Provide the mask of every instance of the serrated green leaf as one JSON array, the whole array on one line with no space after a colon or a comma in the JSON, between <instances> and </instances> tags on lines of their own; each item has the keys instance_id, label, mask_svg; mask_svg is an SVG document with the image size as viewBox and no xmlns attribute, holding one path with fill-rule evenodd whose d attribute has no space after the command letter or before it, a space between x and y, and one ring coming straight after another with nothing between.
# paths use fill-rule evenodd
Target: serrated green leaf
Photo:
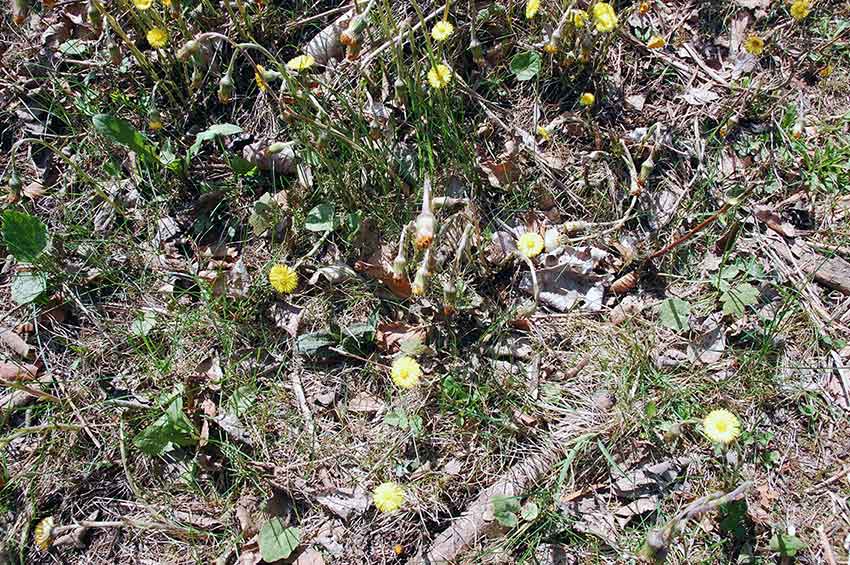
<instances>
[{"instance_id":1,"label":"serrated green leaf","mask_svg":"<svg viewBox=\"0 0 850 565\"><path fill-rule=\"evenodd\" d=\"M156 314L150 310L146 310L141 316L137 318L131 323L130 332L137 337L142 337L147 336L156 325Z\"/></svg>"},{"instance_id":2,"label":"serrated green leaf","mask_svg":"<svg viewBox=\"0 0 850 565\"><path fill-rule=\"evenodd\" d=\"M158 160L153 151L152 146L144 135L137 130L134 126L125 120L106 114L95 114L92 119L95 128L99 133L128 148L137 154L143 160L150 162L154 162Z\"/></svg>"},{"instance_id":3,"label":"serrated green leaf","mask_svg":"<svg viewBox=\"0 0 850 565\"><path fill-rule=\"evenodd\" d=\"M254 403L257 396L257 389L252 385L244 385L237 388L229 398L227 402L227 412L234 414L236 416L242 416Z\"/></svg>"},{"instance_id":4,"label":"serrated green leaf","mask_svg":"<svg viewBox=\"0 0 850 565\"><path fill-rule=\"evenodd\" d=\"M300 543L300 533L298 529L293 527L285 527L280 519L276 517L269 521L261 528L258 539L260 554L265 562L270 563L288 558L298 546Z\"/></svg>"},{"instance_id":5,"label":"serrated green leaf","mask_svg":"<svg viewBox=\"0 0 850 565\"><path fill-rule=\"evenodd\" d=\"M328 204L320 204L308 212L305 222L305 229L315 232L329 232L334 230L334 208Z\"/></svg>"},{"instance_id":6,"label":"serrated green leaf","mask_svg":"<svg viewBox=\"0 0 850 565\"><path fill-rule=\"evenodd\" d=\"M384 417L384 423L388 425L402 429L408 429L409 425L408 416L403 408L399 407L399 408L394 409L387 412Z\"/></svg>"},{"instance_id":7,"label":"serrated green leaf","mask_svg":"<svg viewBox=\"0 0 850 565\"><path fill-rule=\"evenodd\" d=\"M518 81L527 81L535 77L540 72L542 57L535 51L529 51L516 54L512 59L510 65L512 71Z\"/></svg>"},{"instance_id":8,"label":"serrated green leaf","mask_svg":"<svg viewBox=\"0 0 850 565\"><path fill-rule=\"evenodd\" d=\"M47 245L47 228L39 219L28 214L8 209L3 212L3 240L10 253L20 262L31 263L43 252Z\"/></svg>"},{"instance_id":9,"label":"serrated green leaf","mask_svg":"<svg viewBox=\"0 0 850 565\"><path fill-rule=\"evenodd\" d=\"M317 332L298 336L296 343L296 350L300 353L306 355L315 355L322 349L336 344L336 340L329 334L324 332Z\"/></svg>"},{"instance_id":10,"label":"serrated green leaf","mask_svg":"<svg viewBox=\"0 0 850 565\"><path fill-rule=\"evenodd\" d=\"M689 324L688 320L690 312L690 303L679 298L673 297L667 299L662 302L660 310L660 323L664 326L678 332L689 330Z\"/></svg>"},{"instance_id":11,"label":"serrated green leaf","mask_svg":"<svg viewBox=\"0 0 850 565\"><path fill-rule=\"evenodd\" d=\"M19 272L13 278L11 284L11 297L19 305L27 304L33 301L47 289L47 280L46 276L40 273L28 272Z\"/></svg>"},{"instance_id":12,"label":"serrated green leaf","mask_svg":"<svg viewBox=\"0 0 850 565\"><path fill-rule=\"evenodd\" d=\"M539 515L539 507L534 501L529 501L522 507L521 516L524 520L529 522L535 520Z\"/></svg>"},{"instance_id":13,"label":"serrated green leaf","mask_svg":"<svg viewBox=\"0 0 850 565\"><path fill-rule=\"evenodd\" d=\"M806 548L807 544L799 538L793 535L787 534L774 534L770 541L769 545L771 550L779 553L784 557L794 557L800 550Z\"/></svg>"},{"instance_id":14,"label":"serrated green leaf","mask_svg":"<svg viewBox=\"0 0 850 565\"><path fill-rule=\"evenodd\" d=\"M88 50L88 46L82 41L78 39L70 39L60 44L58 48L59 52L68 56L80 56L85 54Z\"/></svg>"},{"instance_id":15,"label":"serrated green leaf","mask_svg":"<svg viewBox=\"0 0 850 565\"><path fill-rule=\"evenodd\" d=\"M747 306L752 305L757 303L759 298L759 291L753 286L748 283L742 283L731 287L719 297L723 305L723 312L728 315L739 316L743 315Z\"/></svg>"},{"instance_id":16,"label":"serrated green leaf","mask_svg":"<svg viewBox=\"0 0 850 565\"><path fill-rule=\"evenodd\" d=\"M513 512L504 512L499 514L495 514L495 517L498 522L505 527L510 528L515 528L518 524L518 519L517 515Z\"/></svg>"},{"instance_id":17,"label":"serrated green leaf","mask_svg":"<svg viewBox=\"0 0 850 565\"><path fill-rule=\"evenodd\" d=\"M234 124L225 123L223 124L216 124L211 126L204 131L197 134L194 142L187 152L186 160L190 160L197 155L204 141L212 140L217 136L231 135L243 132L242 128Z\"/></svg>"},{"instance_id":18,"label":"serrated green leaf","mask_svg":"<svg viewBox=\"0 0 850 565\"><path fill-rule=\"evenodd\" d=\"M197 436L193 425L183 412L182 398L178 396L172 400L166 408L165 413L142 431L133 440L133 445L148 455L155 456L161 455L175 446L189 446L195 444Z\"/></svg>"}]
</instances>

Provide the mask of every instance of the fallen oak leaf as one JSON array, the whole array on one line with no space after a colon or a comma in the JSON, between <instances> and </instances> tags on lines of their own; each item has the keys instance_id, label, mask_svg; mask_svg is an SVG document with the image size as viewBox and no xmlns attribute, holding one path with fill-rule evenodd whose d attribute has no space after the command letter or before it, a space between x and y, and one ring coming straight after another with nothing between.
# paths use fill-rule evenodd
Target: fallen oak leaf
<instances>
[{"instance_id":1,"label":"fallen oak leaf","mask_svg":"<svg viewBox=\"0 0 850 565\"><path fill-rule=\"evenodd\" d=\"M24 358L29 358L32 348L29 344L15 332L8 328L0 327L0 342L20 356Z\"/></svg>"},{"instance_id":2,"label":"fallen oak leaf","mask_svg":"<svg viewBox=\"0 0 850 565\"><path fill-rule=\"evenodd\" d=\"M36 365L30 364L18 364L14 363L0 362L0 379L7 381L14 381L29 380L36 377L39 369Z\"/></svg>"}]
</instances>

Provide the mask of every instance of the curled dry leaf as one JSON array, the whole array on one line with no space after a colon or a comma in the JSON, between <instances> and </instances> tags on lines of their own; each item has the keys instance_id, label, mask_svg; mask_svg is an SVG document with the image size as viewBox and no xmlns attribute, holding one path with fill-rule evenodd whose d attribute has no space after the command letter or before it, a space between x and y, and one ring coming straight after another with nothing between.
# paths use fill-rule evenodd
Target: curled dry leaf
<instances>
[{"instance_id":1,"label":"curled dry leaf","mask_svg":"<svg viewBox=\"0 0 850 565\"><path fill-rule=\"evenodd\" d=\"M341 59L344 54L344 49L339 39L341 32L346 29L352 16L352 11L350 10L339 17L331 24L323 29L306 44L303 50L305 54L312 56L317 64L325 64L332 59Z\"/></svg>"},{"instance_id":2,"label":"curled dry leaf","mask_svg":"<svg viewBox=\"0 0 850 565\"><path fill-rule=\"evenodd\" d=\"M400 322L393 322L389 323L379 323L377 327L376 342L378 349L383 352L391 354L399 351L403 343L408 340L418 340L419 343L425 343L427 339L427 328L420 326L413 326Z\"/></svg>"},{"instance_id":3,"label":"curled dry leaf","mask_svg":"<svg viewBox=\"0 0 850 565\"><path fill-rule=\"evenodd\" d=\"M368 508L370 504L370 498L364 489L358 487L354 489L347 488L335 489L329 493L316 497L316 501L330 511L344 520L348 520L351 516L358 516L364 513Z\"/></svg>"},{"instance_id":4,"label":"curled dry leaf","mask_svg":"<svg viewBox=\"0 0 850 565\"><path fill-rule=\"evenodd\" d=\"M23 358L29 358L32 348L29 344L15 332L8 328L0 327L0 341L4 346Z\"/></svg>"},{"instance_id":5,"label":"curled dry leaf","mask_svg":"<svg viewBox=\"0 0 850 565\"><path fill-rule=\"evenodd\" d=\"M773 231L783 236L791 238L796 237L797 233L795 227L787 221L783 221L780 215L776 212L765 206L756 206L754 212L755 217L760 221L766 224Z\"/></svg>"},{"instance_id":6,"label":"curled dry leaf","mask_svg":"<svg viewBox=\"0 0 850 565\"><path fill-rule=\"evenodd\" d=\"M28 364L20 364L4 362L0 362L0 379L7 381L29 380L36 377L39 369L36 365Z\"/></svg>"},{"instance_id":7,"label":"curled dry leaf","mask_svg":"<svg viewBox=\"0 0 850 565\"><path fill-rule=\"evenodd\" d=\"M410 282L408 278L404 276L397 278L393 275L391 268L391 262L395 257L395 253L391 246L384 245L364 261L357 261L354 267L356 271L364 273L368 276L381 282L386 285L393 294L400 298L405 299L410 297L412 293Z\"/></svg>"}]
</instances>

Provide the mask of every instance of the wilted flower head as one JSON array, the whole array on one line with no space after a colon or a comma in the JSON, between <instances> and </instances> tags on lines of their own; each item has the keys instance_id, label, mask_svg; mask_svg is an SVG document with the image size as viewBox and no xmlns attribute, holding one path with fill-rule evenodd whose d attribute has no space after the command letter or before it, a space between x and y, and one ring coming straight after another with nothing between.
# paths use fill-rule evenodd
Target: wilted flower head
<instances>
[{"instance_id":1,"label":"wilted flower head","mask_svg":"<svg viewBox=\"0 0 850 565\"><path fill-rule=\"evenodd\" d=\"M54 525L54 519L52 516L48 516L37 523L34 529L34 540L37 547L43 551L46 551L50 546L52 541Z\"/></svg>"},{"instance_id":2,"label":"wilted flower head","mask_svg":"<svg viewBox=\"0 0 850 565\"><path fill-rule=\"evenodd\" d=\"M754 34L750 34L747 38L744 43L744 47L747 52L751 54L756 56L761 55L764 50L765 44L764 40L759 36Z\"/></svg>"},{"instance_id":3,"label":"wilted flower head","mask_svg":"<svg viewBox=\"0 0 850 565\"><path fill-rule=\"evenodd\" d=\"M404 502L404 491L401 486L393 482L385 482L376 487L373 493L373 501L376 507L382 512L392 512L398 510Z\"/></svg>"},{"instance_id":4,"label":"wilted flower head","mask_svg":"<svg viewBox=\"0 0 850 565\"><path fill-rule=\"evenodd\" d=\"M146 36L149 44L155 49L161 49L167 45L169 37L167 31L159 27L155 27L147 32Z\"/></svg>"},{"instance_id":5,"label":"wilted flower head","mask_svg":"<svg viewBox=\"0 0 850 565\"><path fill-rule=\"evenodd\" d=\"M726 444L730 443L736 439L740 434L740 424L736 416L726 409L717 409L712 411L704 418L703 423L704 432L708 438L717 443Z\"/></svg>"},{"instance_id":6,"label":"wilted flower head","mask_svg":"<svg viewBox=\"0 0 850 565\"><path fill-rule=\"evenodd\" d=\"M311 55L308 54L304 55L299 55L288 61L286 65L288 69L295 71L299 71L306 70L310 68L315 64L315 58Z\"/></svg>"},{"instance_id":7,"label":"wilted flower head","mask_svg":"<svg viewBox=\"0 0 850 565\"><path fill-rule=\"evenodd\" d=\"M521 254L529 258L535 257L541 253L544 248L544 240L542 236L535 232L524 232L518 241L517 248Z\"/></svg>"},{"instance_id":8,"label":"wilted flower head","mask_svg":"<svg viewBox=\"0 0 850 565\"><path fill-rule=\"evenodd\" d=\"M662 37L658 35L653 35L646 44L649 49L659 49L663 48L666 44L666 40Z\"/></svg>"},{"instance_id":9,"label":"wilted flower head","mask_svg":"<svg viewBox=\"0 0 850 565\"><path fill-rule=\"evenodd\" d=\"M273 288L280 293L287 294L292 292L296 289L298 282L297 274L293 269L286 265L278 264L272 267L268 275L269 281Z\"/></svg>"},{"instance_id":10,"label":"wilted flower head","mask_svg":"<svg viewBox=\"0 0 850 565\"><path fill-rule=\"evenodd\" d=\"M434 25L431 31L431 34L434 40L440 42L447 40L452 34L454 29L452 24L445 20L441 20Z\"/></svg>"},{"instance_id":11,"label":"wilted flower head","mask_svg":"<svg viewBox=\"0 0 850 565\"><path fill-rule=\"evenodd\" d=\"M429 70L427 76L430 86L435 89L441 89L448 85L451 82L453 74L452 70L446 64L439 64Z\"/></svg>"},{"instance_id":12,"label":"wilted flower head","mask_svg":"<svg viewBox=\"0 0 850 565\"><path fill-rule=\"evenodd\" d=\"M525 14L526 19L531 19L535 17L539 10L540 4L540 0L528 0L526 5Z\"/></svg>"},{"instance_id":13,"label":"wilted flower head","mask_svg":"<svg viewBox=\"0 0 850 565\"><path fill-rule=\"evenodd\" d=\"M407 389L416 386L420 380L422 372L420 367L416 360L407 356L403 356L394 361L391 368L391 376L394 383L401 388Z\"/></svg>"},{"instance_id":14,"label":"wilted flower head","mask_svg":"<svg viewBox=\"0 0 850 565\"><path fill-rule=\"evenodd\" d=\"M606 2L597 2L592 8L592 13L597 31L604 33L611 32L616 28L618 21L617 16L612 6Z\"/></svg>"},{"instance_id":15,"label":"wilted flower head","mask_svg":"<svg viewBox=\"0 0 850 565\"><path fill-rule=\"evenodd\" d=\"M263 66L258 64L255 71L255 81L260 91L264 93L268 90L269 86L264 76L266 70Z\"/></svg>"}]
</instances>

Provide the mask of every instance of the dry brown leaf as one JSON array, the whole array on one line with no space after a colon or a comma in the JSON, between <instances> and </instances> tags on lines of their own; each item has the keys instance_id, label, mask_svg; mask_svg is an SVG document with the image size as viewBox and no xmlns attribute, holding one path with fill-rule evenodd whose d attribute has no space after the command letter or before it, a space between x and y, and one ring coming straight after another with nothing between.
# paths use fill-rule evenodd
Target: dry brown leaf
<instances>
[{"instance_id":1,"label":"dry brown leaf","mask_svg":"<svg viewBox=\"0 0 850 565\"><path fill-rule=\"evenodd\" d=\"M321 552L313 548L308 548L294 561L293 565L325 565L325 561Z\"/></svg>"},{"instance_id":2,"label":"dry brown leaf","mask_svg":"<svg viewBox=\"0 0 850 565\"><path fill-rule=\"evenodd\" d=\"M754 213L755 217L760 221L766 224L770 229L783 236L791 238L796 237L797 233L795 227L787 221L783 221L780 215L776 212L765 206L756 206Z\"/></svg>"},{"instance_id":3,"label":"dry brown leaf","mask_svg":"<svg viewBox=\"0 0 850 565\"><path fill-rule=\"evenodd\" d=\"M380 351L391 354L399 351L402 343L406 340L413 339L417 339L424 344L427 338L427 332L426 328L419 326L413 326L400 322L392 322L390 323L379 323L377 327L376 340L376 345Z\"/></svg>"},{"instance_id":4,"label":"dry brown leaf","mask_svg":"<svg viewBox=\"0 0 850 565\"><path fill-rule=\"evenodd\" d=\"M7 381L29 380L36 377L39 369L36 365L28 364L18 364L14 363L0 362L0 379Z\"/></svg>"},{"instance_id":5,"label":"dry brown leaf","mask_svg":"<svg viewBox=\"0 0 850 565\"><path fill-rule=\"evenodd\" d=\"M5 347L13 351L22 358L29 358L32 348L29 344L15 332L8 328L0 327L0 343L3 343Z\"/></svg>"},{"instance_id":6,"label":"dry brown leaf","mask_svg":"<svg viewBox=\"0 0 850 565\"><path fill-rule=\"evenodd\" d=\"M316 501L331 512L344 520L348 520L351 516L358 516L364 513L368 508L370 504L370 499L366 491L359 487L354 489L337 489L327 494L316 497Z\"/></svg>"},{"instance_id":7,"label":"dry brown leaf","mask_svg":"<svg viewBox=\"0 0 850 565\"><path fill-rule=\"evenodd\" d=\"M381 410L385 407L385 403L375 397L364 391L362 391L349 401L348 406L348 411L359 413L364 413L377 412Z\"/></svg>"},{"instance_id":8,"label":"dry brown leaf","mask_svg":"<svg viewBox=\"0 0 850 565\"><path fill-rule=\"evenodd\" d=\"M391 271L391 266L389 262L396 256L392 248L388 246L384 246L364 261L357 261L354 267L356 271L364 273L368 276L385 284L393 294L400 298L405 299L410 297L412 293L411 286L409 280L405 275L397 279Z\"/></svg>"}]
</instances>

